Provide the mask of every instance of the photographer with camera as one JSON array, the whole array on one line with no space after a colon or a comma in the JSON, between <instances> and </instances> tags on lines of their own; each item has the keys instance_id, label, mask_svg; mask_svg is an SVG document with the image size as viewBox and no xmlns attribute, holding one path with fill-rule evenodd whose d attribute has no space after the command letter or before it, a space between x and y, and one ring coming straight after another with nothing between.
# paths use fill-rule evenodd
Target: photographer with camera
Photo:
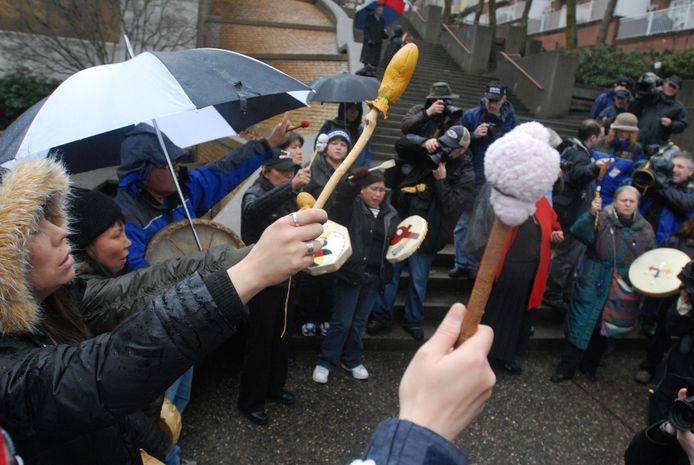
<instances>
[{"instance_id":1,"label":"photographer with camera","mask_svg":"<svg viewBox=\"0 0 694 465\"><path fill-rule=\"evenodd\" d=\"M629 100L627 104L631 101L631 96L629 93L633 84L633 80L629 78L623 77L616 81L596 98L589 113L589 117L593 119L601 120L601 113L610 106L614 105L616 101L615 98L617 93L626 91L629 96Z\"/></svg>"},{"instance_id":2,"label":"photographer with camera","mask_svg":"<svg viewBox=\"0 0 694 465\"><path fill-rule=\"evenodd\" d=\"M470 148L476 181L477 192L485 182L484 171L484 156L487 149L493 142L507 133L519 124L518 123L513 106L506 98L506 88L498 81L491 81L486 87L484 96L480 100L479 106L466 111L462 117L461 123L472 135ZM462 245L469 227L469 212L461 215L454 229L455 263L449 273L450 277L456 278L475 279L478 264L477 260L467 254Z\"/></svg>"},{"instance_id":3,"label":"photographer with camera","mask_svg":"<svg viewBox=\"0 0 694 465\"><path fill-rule=\"evenodd\" d=\"M685 151L681 151L672 155L670 161L659 157L653 157L650 164L653 174L653 186L645 190L641 211L656 233L656 241L658 245L672 235L694 212L694 181L690 178L694 172L694 161L689 153ZM633 177L632 182L638 179ZM638 175L635 171L634 176Z\"/></svg>"},{"instance_id":4,"label":"photographer with camera","mask_svg":"<svg viewBox=\"0 0 694 465\"><path fill-rule=\"evenodd\" d=\"M629 106L629 111L639 117L639 142L644 146L653 144L665 145L673 134L681 133L688 127L687 112L684 106L676 97L682 85L683 81L681 77L674 75L663 81L653 73L646 73L637 80L634 100Z\"/></svg>"},{"instance_id":5,"label":"photographer with camera","mask_svg":"<svg viewBox=\"0 0 694 465\"><path fill-rule=\"evenodd\" d=\"M401 219L416 214L426 219L428 224L428 232L419 249L405 261L393 264L393 279L385 287L384 293L377 298L372 311L372 318L367 327L367 332L373 334L388 328L393 320L393 309L400 276L406 262L409 266L410 278L407 294L403 327L417 342L424 338L422 327L423 317L423 306L429 273L435 254L443 248L450 239L456 221L463 211L471 211L474 197L474 177L469 157L463 156L470 142L470 134L464 126L453 126L435 141L437 148L433 148L428 138L411 133L400 138L395 145L398 156L402 180L393 190L398 190L394 205Z\"/></svg>"},{"instance_id":6,"label":"photographer with camera","mask_svg":"<svg viewBox=\"0 0 694 465\"><path fill-rule=\"evenodd\" d=\"M426 138L427 148L433 151L437 148L437 140L445 131L458 122L463 113L461 109L452 105L453 100L458 98L459 94L453 94L448 83L444 82L435 82L431 86L424 105L415 105L410 108L401 123L402 134L414 134Z\"/></svg>"},{"instance_id":7,"label":"photographer with camera","mask_svg":"<svg viewBox=\"0 0 694 465\"><path fill-rule=\"evenodd\" d=\"M566 147L561 154L562 176L553 189L553 206L564 233L564 240L554 246L554 254L543 299L544 304L551 307L566 310L570 290L576 266L585 248L583 244L575 239L568 231L579 216L588 211L595 192L595 181L600 171L600 167L607 163L607 159L592 161L591 150L597 146L602 135L603 127L595 119L586 119L581 124L576 138L569 138L566 142Z\"/></svg>"}]
</instances>

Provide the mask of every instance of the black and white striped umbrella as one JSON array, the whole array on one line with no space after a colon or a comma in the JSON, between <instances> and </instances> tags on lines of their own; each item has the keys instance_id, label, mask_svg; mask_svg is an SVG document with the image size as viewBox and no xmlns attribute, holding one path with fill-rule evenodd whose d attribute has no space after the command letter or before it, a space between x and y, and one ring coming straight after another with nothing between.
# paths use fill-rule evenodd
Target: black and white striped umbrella
<instances>
[{"instance_id":1,"label":"black and white striped umbrella","mask_svg":"<svg viewBox=\"0 0 694 465\"><path fill-rule=\"evenodd\" d=\"M0 135L0 165L10 169L21 159L44 157L52 149L83 140L92 140L90 147L100 148L100 135L108 135L110 144L138 122L154 122L177 145L185 147L231 135L267 118L306 105L313 91L301 82L262 62L239 53L218 49L193 49L176 52L145 52L125 62L88 68L69 77L48 97L31 108ZM118 160L101 159L88 162L89 169L117 164ZM99 149L78 155L84 157L100 157Z\"/></svg>"}]
</instances>

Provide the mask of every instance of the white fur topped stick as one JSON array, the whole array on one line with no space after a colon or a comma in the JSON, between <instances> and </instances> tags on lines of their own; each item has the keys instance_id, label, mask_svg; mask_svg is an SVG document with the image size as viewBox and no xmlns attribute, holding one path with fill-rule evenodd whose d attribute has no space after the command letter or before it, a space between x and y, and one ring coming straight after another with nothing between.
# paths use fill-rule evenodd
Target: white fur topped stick
<instances>
[{"instance_id":1,"label":"white fur topped stick","mask_svg":"<svg viewBox=\"0 0 694 465\"><path fill-rule=\"evenodd\" d=\"M553 185L559 175L559 153L549 145L550 133L544 126L536 122L528 122L520 125L490 145L485 154L485 175L492 188L490 200L496 216L477 274L468 305L458 345L474 335L481 320L494 282L499 262L511 228L520 225L535 212L535 204Z\"/></svg>"}]
</instances>

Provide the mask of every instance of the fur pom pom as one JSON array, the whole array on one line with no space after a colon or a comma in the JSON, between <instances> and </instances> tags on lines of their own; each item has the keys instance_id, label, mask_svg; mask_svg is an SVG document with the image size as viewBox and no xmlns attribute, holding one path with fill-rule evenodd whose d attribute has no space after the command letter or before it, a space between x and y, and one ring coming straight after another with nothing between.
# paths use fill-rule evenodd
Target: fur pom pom
<instances>
[{"instance_id":1,"label":"fur pom pom","mask_svg":"<svg viewBox=\"0 0 694 465\"><path fill-rule=\"evenodd\" d=\"M553 185L559 175L559 153L548 144L549 132L541 124L533 122L521 125L490 145L485 155L485 176L494 189L491 201L495 212L501 221L510 226L521 224L530 214L534 213L534 205Z\"/></svg>"}]
</instances>

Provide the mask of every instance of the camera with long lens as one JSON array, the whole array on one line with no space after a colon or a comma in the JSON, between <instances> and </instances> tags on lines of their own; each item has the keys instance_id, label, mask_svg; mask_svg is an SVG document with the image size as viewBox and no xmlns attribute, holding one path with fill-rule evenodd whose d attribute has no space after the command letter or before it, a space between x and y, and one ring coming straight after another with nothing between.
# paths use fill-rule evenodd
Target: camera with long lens
<instances>
[{"instance_id":1,"label":"camera with long lens","mask_svg":"<svg viewBox=\"0 0 694 465\"><path fill-rule=\"evenodd\" d=\"M668 422L676 429L682 431L693 431L694 425L694 396L689 396L682 400L676 399L669 413Z\"/></svg>"},{"instance_id":2,"label":"camera with long lens","mask_svg":"<svg viewBox=\"0 0 694 465\"><path fill-rule=\"evenodd\" d=\"M635 88L635 93L638 98L646 98L655 96L657 94L663 83L662 79L655 74L656 73L648 72L640 76L636 83Z\"/></svg>"},{"instance_id":3,"label":"camera with long lens","mask_svg":"<svg viewBox=\"0 0 694 465\"><path fill-rule=\"evenodd\" d=\"M656 185L661 186L665 186L673 171L673 164L669 157L663 156L653 156L643 166L633 171L631 178L631 182L633 186L645 193L647 189L651 188Z\"/></svg>"},{"instance_id":4,"label":"camera with long lens","mask_svg":"<svg viewBox=\"0 0 694 465\"><path fill-rule=\"evenodd\" d=\"M449 118L457 121L462 117L463 113L462 109L451 104L451 100L445 98L444 103L444 114Z\"/></svg>"},{"instance_id":5,"label":"camera with long lens","mask_svg":"<svg viewBox=\"0 0 694 465\"><path fill-rule=\"evenodd\" d=\"M437 166L441 163L449 161L449 157L450 149L440 144L440 148L434 153L428 155L432 163Z\"/></svg>"}]
</instances>

